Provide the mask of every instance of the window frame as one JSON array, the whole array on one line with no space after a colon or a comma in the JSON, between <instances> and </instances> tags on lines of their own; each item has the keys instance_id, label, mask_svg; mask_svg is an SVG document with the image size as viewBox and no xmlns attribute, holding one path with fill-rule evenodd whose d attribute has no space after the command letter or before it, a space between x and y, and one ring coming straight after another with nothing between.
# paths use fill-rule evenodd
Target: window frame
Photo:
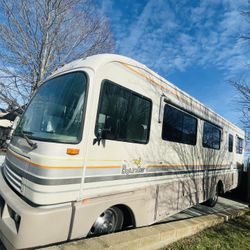
<instances>
[{"instance_id":1,"label":"window frame","mask_svg":"<svg viewBox=\"0 0 250 250\"><path fill-rule=\"evenodd\" d=\"M202 146L205 148L217 150L220 150L221 148L221 143L222 133L223 129L219 126L213 123L206 120L204 120L203 123L202 139ZM204 131L205 123L209 124L210 125L215 128L216 128L220 131L219 144L219 148L209 147L211 146L205 146L204 143Z\"/></svg>"},{"instance_id":2,"label":"window frame","mask_svg":"<svg viewBox=\"0 0 250 250\"><path fill-rule=\"evenodd\" d=\"M26 135L28 138L34 140L43 142L56 143L73 145L77 145L81 143L82 142L84 129L86 114L87 110L87 106L89 94L89 85L90 80L89 76L87 72L83 70L74 70L69 72L63 73L61 73L50 78L49 78L42 83L37 90L38 90L39 90L40 86L41 86L54 79L59 77L74 73L81 73L85 76L86 82L86 90L84 104L83 104L85 108L83 113L82 120L80 127L81 131L80 131L78 140L74 142L70 142L66 141L58 140L47 138L46 139L37 137L27 134ZM31 103L33 99L37 94L37 91L36 91L32 97L29 101L28 105L26 106L24 111L21 116L19 123L23 117ZM16 128L13 133L13 136L21 136L17 133L16 132Z\"/></svg>"},{"instance_id":3,"label":"window frame","mask_svg":"<svg viewBox=\"0 0 250 250\"><path fill-rule=\"evenodd\" d=\"M179 107L169 103L167 103L164 105L163 112L162 127L161 138L162 140L171 142L176 143L184 144L186 145L195 146L197 145L198 131L198 124L199 120L198 117L197 117L184 109L180 108ZM168 106L169 106L175 109L183 114L184 114L195 119L196 120L195 133L195 142L194 144L182 142L179 142L166 139L163 138L163 129L164 121L165 107Z\"/></svg>"},{"instance_id":4,"label":"window frame","mask_svg":"<svg viewBox=\"0 0 250 250\"><path fill-rule=\"evenodd\" d=\"M229 133L228 138L228 151L229 153L233 153L234 143L234 136L233 135ZM231 148L230 145L230 139L231 137L231 143L232 141L231 145L232 143Z\"/></svg>"},{"instance_id":5,"label":"window frame","mask_svg":"<svg viewBox=\"0 0 250 250\"><path fill-rule=\"evenodd\" d=\"M240 137L237 135L236 136L236 145L235 143L236 150L236 154L243 154L244 147L243 143L244 145L244 139ZM242 142L242 146L240 147L238 147L238 142L241 141Z\"/></svg>"},{"instance_id":6,"label":"window frame","mask_svg":"<svg viewBox=\"0 0 250 250\"><path fill-rule=\"evenodd\" d=\"M133 95L137 95L136 96L146 100L149 101L150 105L149 120L147 135L147 139L145 142L141 142L133 140L129 140L117 139L104 138L104 140L109 140L114 141L125 142L130 143L143 144L145 145L149 143L150 137L151 126L152 118L153 103L151 99L150 98L136 92L113 81L108 79L103 79L101 83L101 86L98 99L98 106L97 110L95 123L94 128L94 133L97 138L98 135L96 129L96 125L98 121L98 116L100 112L101 107L100 102L101 98L103 94L104 89L104 85L107 81L108 82L123 89L124 90L131 92Z\"/></svg>"}]
</instances>

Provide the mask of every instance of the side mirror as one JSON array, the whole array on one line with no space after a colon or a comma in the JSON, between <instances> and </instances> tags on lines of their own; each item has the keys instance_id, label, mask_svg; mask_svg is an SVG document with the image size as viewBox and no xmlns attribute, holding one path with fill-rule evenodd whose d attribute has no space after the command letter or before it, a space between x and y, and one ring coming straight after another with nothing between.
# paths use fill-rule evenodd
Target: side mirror
<instances>
[{"instance_id":1,"label":"side mirror","mask_svg":"<svg viewBox=\"0 0 250 250\"><path fill-rule=\"evenodd\" d=\"M97 135L97 136L98 137L94 138L93 143L94 146L97 142L98 143L98 147L99 146L102 139L103 139L102 134L102 129L99 129Z\"/></svg>"},{"instance_id":2,"label":"side mirror","mask_svg":"<svg viewBox=\"0 0 250 250\"><path fill-rule=\"evenodd\" d=\"M107 129L109 128L102 128L104 129L99 129L97 135L97 136L98 137L94 138L93 143L94 146L97 142L99 147L101 140L106 139L106 136L107 132L111 132L111 128Z\"/></svg>"}]
</instances>

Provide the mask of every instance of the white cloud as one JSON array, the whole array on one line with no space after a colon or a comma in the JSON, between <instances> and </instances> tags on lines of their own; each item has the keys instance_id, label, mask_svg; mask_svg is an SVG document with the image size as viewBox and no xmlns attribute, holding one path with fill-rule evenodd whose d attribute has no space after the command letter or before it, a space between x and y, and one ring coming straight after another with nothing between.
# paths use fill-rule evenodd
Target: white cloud
<instances>
[{"instance_id":1,"label":"white cloud","mask_svg":"<svg viewBox=\"0 0 250 250\"><path fill-rule=\"evenodd\" d=\"M125 2L122 9L115 5L114 1L106 0L102 2L102 10L112 17L112 21L114 33L117 43L117 52L129 56L166 75L168 75L174 72L183 71L194 65L204 67L215 67L224 72L226 78L233 77L246 70L250 55L248 48L242 45L238 38L243 31L247 29L248 24L240 12L246 8L247 0L205 0L192 2L190 1L160 0L156 0ZM131 10L126 12L124 9Z\"/></svg>"},{"instance_id":2,"label":"white cloud","mask_svg":"<svg viewBox=\"0 0 250 250\"><path fill-rule=\"evenodd\" d=\"M235 121L237 112L231 110L235 99L232 86L228 85L228 79L240 79L246 76L250 78L249 68L250 62L250 55L249 44L244 43L239 37L249 30L249 22L246 22L246 17L241 15L242 11L247 9L247 0L205 0L195 1L185 0L181 1L171 0L139 0L141 1L104 0L102 5L105 12L111 18L117 49L117 53L131 57L141 62L167 78L179 75L191 75L187 72L193 70L193 74L201 74L191 79L200 79L193 85L188 87L182 83L180 87L193 93L194 96L199 92L198 98L212 108L217 109L218 112ZM201 80L207 76L211 80L211 84L204 85L207 79ZM210 69L212 69L215 76L210 76ZM202 88L204 93L201 96Z\"/></svg>"}]
</instances>

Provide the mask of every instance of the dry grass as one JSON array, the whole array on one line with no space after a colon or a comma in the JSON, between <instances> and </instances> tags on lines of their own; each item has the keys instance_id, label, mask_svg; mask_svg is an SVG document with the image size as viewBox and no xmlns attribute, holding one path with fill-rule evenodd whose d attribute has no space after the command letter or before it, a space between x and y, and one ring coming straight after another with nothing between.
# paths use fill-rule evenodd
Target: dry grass
<instances>
[{"instance_id":1,"label":"dry grass","mask_svg":"<svg viewBox=\"0 0 250 250\"><path fill-rule=\"evenodd\" d=\"M184 239L172 244L165 248L162 249L167 250L216 250L220 249L233 250L250 250L250 211L243 216L233 219L225 223L206 230L194 236Z\"/></svg>"}]
</instances>

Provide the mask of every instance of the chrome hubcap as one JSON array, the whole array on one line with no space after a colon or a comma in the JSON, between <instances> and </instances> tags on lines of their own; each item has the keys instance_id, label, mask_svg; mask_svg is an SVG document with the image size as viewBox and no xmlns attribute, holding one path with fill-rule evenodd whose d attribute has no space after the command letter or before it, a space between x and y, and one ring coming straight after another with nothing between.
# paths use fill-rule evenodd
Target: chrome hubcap
<instances>
[{"instance_id":1,"label":"chrome hubcap","mask_svg":"<svg viewBox=\"0 0 250 250\"><path fill-rule=\"evenodd\" d=\"M116 216L115 212L111 209L108 209L98 217L96 221L92 227L90 233L93 235L105 234L113 232L116 226Z\"/></svg>"}]
</instances>

